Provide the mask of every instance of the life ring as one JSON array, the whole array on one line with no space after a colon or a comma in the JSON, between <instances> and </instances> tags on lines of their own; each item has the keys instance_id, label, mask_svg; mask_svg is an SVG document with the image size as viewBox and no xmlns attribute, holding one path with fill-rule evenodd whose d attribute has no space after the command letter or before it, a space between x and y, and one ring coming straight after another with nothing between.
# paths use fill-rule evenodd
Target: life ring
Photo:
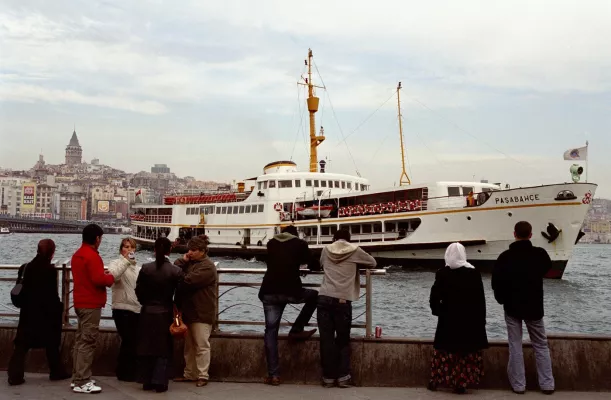
<instances>
[{"instance_id":1,"label":"life ring","mask_svg":"<svg viewBox=\"0 0 611 400\"><path fill-rule=\"evenodd\" d=\"M282 204L278 202L274 204L274 210L278 212L282 210Z\"/></svg>"}]
</instances>

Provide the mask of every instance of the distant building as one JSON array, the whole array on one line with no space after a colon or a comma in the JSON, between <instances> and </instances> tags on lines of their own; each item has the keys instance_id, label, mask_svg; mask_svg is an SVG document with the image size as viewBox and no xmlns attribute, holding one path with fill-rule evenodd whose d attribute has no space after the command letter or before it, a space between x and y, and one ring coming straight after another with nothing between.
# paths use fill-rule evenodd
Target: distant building
<instances>
[{"instance_id":1,"label":"distant building","mask_svg":"<svg viewBox=\"0 0 611 400\"><path fill-rule=\"evenodd\" d=\"M170 168L165 164L156 164L152 167L151 168L151 173L156 174L161 174L159 173L165 174L169 174L170 172Z\"/></svg>"},{"instance_id":2,"label":"distant building","mask_svg":"<svg viewBox=\"0 0 611 400\"><path fill-rule=\"evenodd\" d=\"M78 165L82 163L82 149L79 143L77 135L75 129L70 141L66 148L65 155L65 164L69 166Z\"/></svg>"},{"instance_id":3,"label":"distant building","mask_svg":"<svg viewBox=\"0 0 611 400\"><path fill-rule=\"evenodd\" d=\"M23 184L28 180L17 177L0 177L0 214L7 214L13 216L19 216L21 213L21 207Z\"/></svg>"}]
</instances>

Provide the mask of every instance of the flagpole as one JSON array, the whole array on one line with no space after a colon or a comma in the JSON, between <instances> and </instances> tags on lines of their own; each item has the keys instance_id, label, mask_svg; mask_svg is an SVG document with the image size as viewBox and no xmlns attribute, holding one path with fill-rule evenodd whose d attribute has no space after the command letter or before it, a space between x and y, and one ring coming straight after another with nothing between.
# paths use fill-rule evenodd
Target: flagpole
<instances>
[{"instance_id":1,"label":"flagpole","mask_svg":"<svg viewBox=\"0 0 611 400\"><path fill-rule=\"evenodd\" d=\"M585 180L587 184L588 180L588 161L589 157L588 150L589 141L587 140L586 140L586 178Z\"/></svg>"}]
</instances>

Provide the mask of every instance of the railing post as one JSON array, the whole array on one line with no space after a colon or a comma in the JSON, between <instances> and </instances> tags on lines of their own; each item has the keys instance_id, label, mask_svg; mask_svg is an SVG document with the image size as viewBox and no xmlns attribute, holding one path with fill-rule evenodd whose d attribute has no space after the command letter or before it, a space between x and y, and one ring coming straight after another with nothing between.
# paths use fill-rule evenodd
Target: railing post
<instances>
[{"instance_id":1,"label":"railing post","mask_svg":"<svg viewBox=\"0 0 611 400\"><path fill-rule=\"evenodd\" d=\"M63 304L63 310L62 319L64 327L69 325L69 312L70 306L69 302L70 296L70 276L69 271L65 263L62 264L61 277L61 283L62 281L61 290L61 297Z\"/></svg>"},{"instance_id":2,"label":"railing post","mask_svg":"<svg viewBox=\"0 0 611 400\"><path fill-rule=\"evenodd\" d=\"M213 332L217 332L218 331L219 323L218 321L219 317L219 288L220 284L219 279L219 275L217 271L217 273L216 288L216 293L215 314L215 322L213 326Z\"/></svg>"},{"instance_id":3,"label":"railing post","mask_svg":"<svg viewBox=\"0 0 611 400\"><path fill-rule=\"evenodd\" d=\"M372 293L371 274L370 269L366 269L366 338L372 338L372 314L371 309L372 297Z\"/></svg>"}]
</instances>

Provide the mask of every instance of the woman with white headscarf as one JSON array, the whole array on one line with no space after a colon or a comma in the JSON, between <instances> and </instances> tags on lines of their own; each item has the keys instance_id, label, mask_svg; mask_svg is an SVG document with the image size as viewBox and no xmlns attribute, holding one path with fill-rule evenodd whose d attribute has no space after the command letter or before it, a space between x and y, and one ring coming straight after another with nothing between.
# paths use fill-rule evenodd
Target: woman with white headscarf
<instances>
[{"instance_id":1,"label":"woman with white headscarf","mask_svg":"<svg viewBox=\"0 0 611 400\"><path fill-rule=\"evenodd\" d=\"M466 393L467 386L477 386L484 373L483 365L482 350L489 347L485 328L486 320L486 308L484 290L480 273L467 261L465 247L459 243L452 243L447 249L445 255L445 267L438 270L430 296L430 305L433 315L439 317L435 337L430 379L427 389L434 390L443 384L448 385L457 393Z\"/></svg>"}]
</instances>

